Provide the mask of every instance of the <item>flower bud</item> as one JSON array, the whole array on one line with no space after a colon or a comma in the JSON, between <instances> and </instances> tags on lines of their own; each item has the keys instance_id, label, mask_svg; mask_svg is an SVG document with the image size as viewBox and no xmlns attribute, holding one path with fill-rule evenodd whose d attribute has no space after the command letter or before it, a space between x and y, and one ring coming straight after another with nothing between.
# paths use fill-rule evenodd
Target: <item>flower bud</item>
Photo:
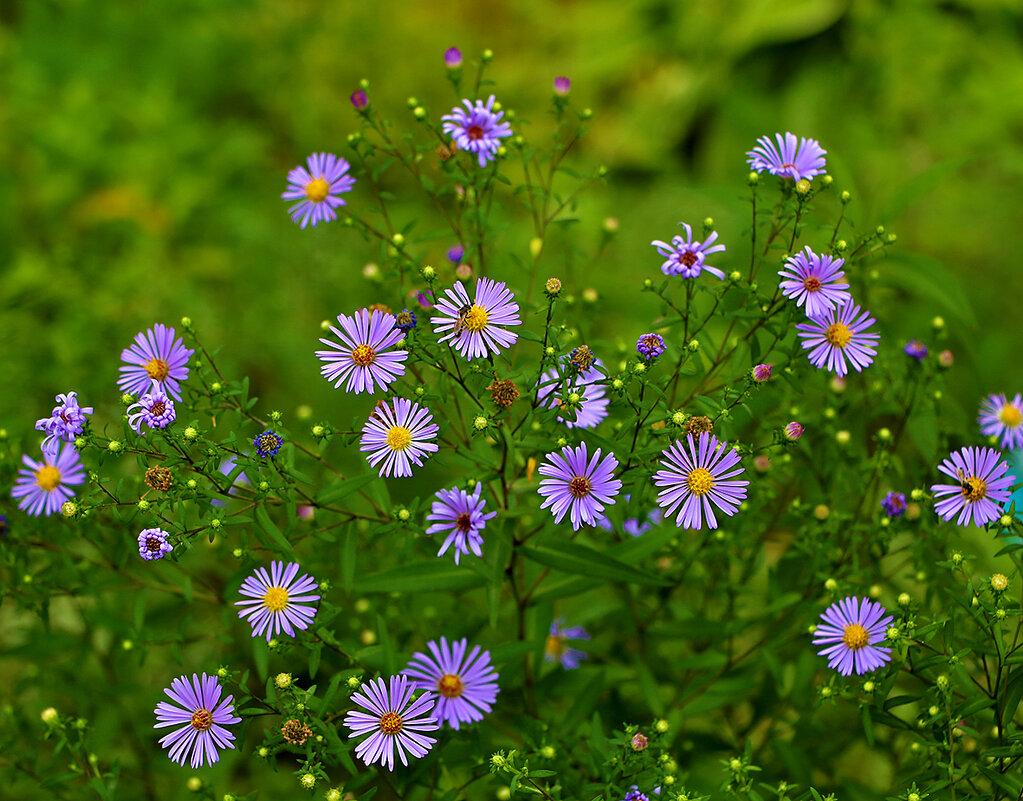
<instances>
[{"instance_id":1,"label":"flower bud","mask_svg":"<svg viewBox=\"0 0 1023 801\"><path fill-rule=\"evenodd\" d=\"M55 725L59 720L59 714L54 707L46 707L40 714L41 720L48 725Z\"/></svg>"},{"instance_id":2,"label":"flower bud","mask_svg":"<svg viewBox=\"0 0 1023 801\"><path fill-rule=\"evenodd\" d=\"M899 592L899 606L908 606L912 600L909 596L909 592Z\"/></svg>"},{"instance_id":3,"label":"flower bud","mask_svg":"<svg viewBox=\"0 0 1023 801\"><path fill-rule=\"evenodd\" d=\"M747 177L747 182L749 186L753 187L759 184L759 174L756 172L750 172Z\"/></svg>"},{"instance_id":4,"label":"flower bud","mask_svg":"<svg viewBox=\"0 0 1023 801\"><path fill-rule=\"evenodd\" d=\"M315 787L317 781L315 775L311 773L304 773L300 778L300 782L303 787L307 789L311 789Z\"/></svg>"},{"instance_id":5,"label":"flower bud","mask_svg":"<svg viewBox=\"0 0 1023 801\"><path fill-rule=\"evenodd\" d=\"M759 364L752 368L751 375L753 380L758 383L764 383L770 379L773 369L774 364Z\"/></svg>"},{"instance_id":6,"label":"flower bud","mask_svg":"<svg viewBox=\"0 0 1023 801\"><path fill-rule=\"evenodd\" d=\"M64 517L73 517L78 511L76 504L72 501L68 500L61 507L61 512Z\"/></svg>"},{"instance_id":7,"label":"flower bud","mask_svg":"<svg viewBox=\"0 0 1023 801\"><path fill-rule=\"evenodd\" d=\"M827 519L830 514L830 508L824 504L818 504L814 509L813 515L816 519L822 521Z\"/></svg>"},{"instance_id":8,"label":"flower bud","mask_svg":"<svg viewBox=\"0 0 1023 801\"><path fill-rule=\"evenodd\" d=\"M654 727L657 732L662 734L667 732L671 726L666 719L660 719L655 722Z\"/></svg>"},{"instance_id":9,"label":"flower bud","mask_svg":"<svg viewBox=\"0 0 1023 801\"><path fill-rule=\"evenodd\" d=\"M863 686L863 691L867 693L871 693L875 690L875 685L873 681L866 681Z\"/></svg>"},{"instance_id":10,"label":"flower bud","mask_svg":"<svg viewBox=\"0 0 1023 801\"><path fill-rule=\"evenodd\" d=\"M353 107L358 111L365 109L369 105L368 97L365 91L358 89L350 97L350 101Z\"/></svg>"},{"instance_id":11,"label":"flower bud","mask_svg":"<svg viewBox=\"0 0 1023 801\"><path fill-rule=\"evenodd\" d=\"M841 430L836 433L836 441L841 445L847 445L851 439L851 435L849 431L845 430Z\"/></svg>"},{"instance_id":12,"label":"flower bud","mask_svg":"<svg viewBox=\"0 0 1023 801\"><path fill-rule=\"evenodd\" d=\"M796 441L801 438L805 430L804 426L797 422L794 421L787 424L784 429L784 435L787 440L792 441Z\"/></svg>"},{"instance_id":13,"label":"flower bud","mask_svg":"<svg viewBox=\"0 0 1023 801\"><path fill-rule=\"evenodd\" d=\"M990 578L990 585L993 590L998 593L1004 592L1008 587L1008 579L1004 574L996 573Z\"/></svg>"},{"instance_id":14,"label":"flower bud","mask_svg":"<svg viewBox=\"0 0 1023 801\"><path fill-rule=\"evenodd\" d=\"M848 204L851 200L851 193L847 190L843 190L840 195L840 200L843 205Z\"/></svg>"},{"instance_id":15,"label":"flower bud","mask_svg":"<svg viewBox=\"0 0 1023 801\"><path fill-rule=\"evenodd\" d=\"M529 250L531 255L534 260L540 257L543 247L543 238L535 237L529 241Z\"/></svg>"},{"instance_id":16,"label":"flower bud","mask_svg":"<svg viewBox=\"0 0 1023 801\"><path fill-rule=\"evenodd\" d=\"M648 738L641 733L636 733L631 740L631 746L634 751L642 751L646 749L648 745Z\"/></svg>"},{"instance_id":17,"label":"flower bud","mask_svg":"<svg viewBox=\"0 0 1023 801\"><path fill-rule=\"evenodd\" d=\"M696 339L692 339L687 344L687 348L692 352L697 352L700 348L700 342Z\"/></svg>"},{"instance_id":18,"label":"flower bud","mask_svg":"<svg viewBox=\"0 0 1023 801\"><path fill-rule=\"evenodd\" d=\"M811 185L810 181L806 179L802 179L795 183L795 190L798 195L802 195L804 196L810 192Z\"/></svg>"},{"instance_id":19,"label":"flower bud","mask_svg":"<svg viewBox=\"0 0 1023 801\"><path fill-rule=\"evenodd\" d=\"M568 95L570 91L570 79L563 76L555 77L554 84L554 93L560 97L564 97Z\"/></svg>"},{"instance_id":20,"label":"flower bud","mask_svg":"<svg viewBox=\"0 0 1023 801\"><path fill-rule=\"evenodd\" d=\"M448 69L456 69L462 66L463 60L460 50L456 47L452 47L445 51L444 58L445 64Z\"/></svg>"},{"instance_id":21,"label":"flower bud","mask_svg":"<svg viewBox=\"0 0 1023 801\"><path fill-rule=\"evenodd\" d=\"M556 754L555 750L552 746L548 745L542 747L539 752L541 757L545 759L552 759Z\"/></svg>"},{"instance_id":22,"label":"flower bud","mask_svg":"<svg viewBox=\"0 0 1023 801\"><path fill-rule=\"evenodd\" d=\"M186 781L186 785L187 789L193 792L198 792L202 787L202 780L196 776L192 776Z\"/></svg>"},{"instance_id":23,"label":"flower bud","mask_svg":"<svg viewBox=\"0 0 1023 801\"><path fill-rule=\"evenodd\" d=\"M825 581L824 586L827 592L832 593L836 592L838 588L838 583L834 578L830 578Z\"/></svg>"},{"instance_id":24,"label":"flower bud","mask_svg":"<svg viewBox=\"0 0 1023 801\"><path fill-rule=\"evenodd\" d=\"M939 353L938 358L939 365L944 368L948 368L952 366L954 362L954 355L951 350L945 349Z\"/></svg>"}]
</instances>

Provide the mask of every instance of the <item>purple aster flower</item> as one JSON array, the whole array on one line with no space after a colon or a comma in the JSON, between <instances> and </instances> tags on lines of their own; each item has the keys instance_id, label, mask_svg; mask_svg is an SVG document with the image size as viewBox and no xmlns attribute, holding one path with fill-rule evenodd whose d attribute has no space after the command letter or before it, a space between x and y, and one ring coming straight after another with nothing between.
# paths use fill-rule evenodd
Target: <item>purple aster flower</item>
<instances>
[{"instance_id":1,"label":"purple aster flower","mask_svg":"<svg viewBox=\"0 0 1023 801\"><path fill-rule=\"evenodd\" d=\"M581 661L587 657L586 653L578 649L568 646L568 641L587 641L591 637L581 626L564 628L564 618L557 618L551 624L545 644L545 662L559 662L565 670L577 669Z\"/></svg>"},{"instance_id":2,"label":"purple aster flower","mask_svg":"<svg viewBox=\"0 0 1023 801\"><path fill-rule=\"evenodd\" d=\"M773 175L792 178L796 182L803 179L811 180L814 176L825 173L825 156L827 152L821 148L816 139L798 138L792 133L786 133L783 137L780 133L775 136L776 144L767 136L760 137L752 150L747 153L749 166L756 172L768 172Z\"/></svg>"},{"instance_id":3,"label":"purple aster flower","mask_svg":"<svg viewBox=\"0 0 1023 801\"><path fill-rule=\"evenodd\" d=\"M337 315L341 330L331 325L330 330L341 342L323 338L319 341L333 349L315 352L317 357L323 362L320 373L337 388L347 379L345 391L355 394L375 392L377 387L384 390L395 380L404 374L408 352L403 350L387 351L403 338L402 331L396 328L397 319L394 315L377 310L360 309L353 317Z\"/></svg>"},{"instance_id":4,"label":"purple aster flower","mask_svg":"<svg viewBox=\"0 0 1023 801\"><path fill-rule=\"evenodd\" d=\"M785 296L796 301L796 306L805 306L807 317L816 318L832 309L852 300L848 284L841 281L845 275L843 270L844 260L834 258L827 254L817 255L808 247L786 260L786 268L777 272L783 279L778 286Z\"/></svg>"},{"instance_id":5,"label":"purple aster flower","mask_svg":"<svg viewBox=\"0 0 1023 801\"><path fill-rule=\"evenodd\" d=\"M417 318L414 312L406 308L395 316L395 328L404 334L417 327Z\"/></svg>"},{"instance_id":6,"label":"purple aster flower","mask_svg":"<svg viewBox=\"0 0 1023 801\"><path fill-rule=\"evenodd\" d=\"M764 383L770 379L773 369L774 364L759 364L752 368L751 375L753 380L758 383Z\"/></svg>"},{"instance_id":7,"label":"purple aster flower","mask_svg":"<svg viewBox=\"0 0 1023 801\"><path fill-rule=\"evenodd\" d=\"M796 326L804 350L811 349L809 360L816 367L837 373L841 377L848 373L848 361L856 371L860 372L872 363L876 354L876 344L880 337L878 333L865 333L876 321L865 311L861 314L860 307L850 301L838 309L830 309L822 316Z\"/></svg>"},{"instance_id":8,"label":"purple aster flower","mask_svg":"<svg viewBox=\"0 0 1023 801\"><path fill-rule=\"evenodd\" d=\"M794 421L787 424L784 429L784 435L788 441L796 441L801 437L805 430L804 426L797 422Z\"/></svg>"},{"instance_id":9,"label":"purple aster flower","mask_svg":"<svg viewBox=\"0 0 1023 801\"><path fill-rule=\"evenodd\" d=\"M515 343L519 337L516 333L505 330L505 326L520 325L519 308L511 292L504 283L481 278L476 282L475 300L470 300L463 283L457 282L437 301L435 308L442 316L430 317L436 333L442 334L438 342L450 342L468 360L497 353Z\"/></svg>"},{"instance_id":10,"label":"purple aster flower","mask_svg":"<svg viewBox=\"0 0 1023 801\"><path fill-rule=\"evenodd\" d=\"M976 525L983 526L999 518L1002 512L1000 505L1009 501L1009 491L1016 479L1016 475L1005 475L1009 468L1007 462L1003 461L999 452L989 448L966 447L957 452L953 452L937 469L955 480L955 484L937 484L931 486L931 490L938 499L934 509L944 520L949 521L958 516L955 522L960 526Z\"/></svg>"},{"instance_id":11,"label":"purple aster flower","mask_svg":"<svg viewBox=\"0 0 1023 801\"><path fill-rule=\"evenodd\" d=\"M685 236L677 235L672 238L670 245L662 241L656 240L650 242L666 260L662 265L662 272L669 276L679 275L684 278L696 278L704 269L720 279L724 279L724 272L705 263L706 257L712 253L724 251L726 246L720 244L714 245L718 235L713 230L702 243L693 239L691 226L682 222Z\"/></svg>"},{"instance_id":12,"label":"purple aster flower","mask_svg":"<svg viewBox=\"0 0 1023 801\"><path fill-rule=\"evenodd\" d=\"M905 354L922 362L927 355L928 351L927 347L922 343L916 340L909 340L904 347L904 352Z\"/></svg>"},{"instance_id":13,"label":"purple aster flower","mask_svg":"<svg viewBox=\"0 0 1023 801\"><path fill-rule=\"evenodd\" d=\"M880 502L887 516L891 518L901 517L907 508L906 497L904 493L889 492Z\"/></svg>"},{"instance_id":14,"label":"purple aster flower","mask_svg":"<svg viewBox=\"0 0 1023 801\"><path fill-rule=\"evenodd\" d=\"M451 263L456 265L460 263L464 256L464 248L460 245L453 245L447 252L447 258Z\"/></svg>"},{"instance_id":15,"label":"purple aster flower","mask_svg":"<svg viewBox=\"0 0 1023 801\"><path fill-rule=\"evenodd\" d=\"M173 546L168 542L169 534L158 527L141 531L137 538L140 556L147 561L161 559L173 550Z\"/></svg>"},{"instance_id":16,"label":"purple aster flower","mask_svg":"<svg viewBox=\"0 0 1023 801\"><path fill-rule=\"evenodd\" d=\"M118 386L122 392L139 395L149 390L153 381L161 383L172 398L178 401L182 399L179 382L187 379L189 374L188 361L194 350L185 348L181 338L175 339L175 330L159 323L137 335L133 345L122 351L121 360L127 364L119 368L120 376Z\"/></svg>"},{"instance_id":17,"label":"purple aster flower","mask_svg":"<svg viewBox=\"0 0 1023 801\"><path fill-rule=\"evenodd\" d=\"M439 446L427 440L434 439L439 431L429 410L403 398L394 397L392 406L384 402L378 405L363 428L360 450L368 453L367 460L374 467L381 462L379 476L384 477L411 477L412 465L421 466L430 453L436 453Z\"/></svg>"},{"instance_id":18,"label":"purple aster flower","mask_svg":"<svg viewBox=\"0 0 1023 801\"><path fill-rule=\"evenodd\" d=\"M182 766L190 755L190 766L194 769L206 764L211 766L219 760L219 749L234 748L234 735L223 726L241 722L241 718L234 715L233 696L229 695L221 701L222 689L216 676L207 676L204 672L201 678L194 673L190 684L186 675L176 678L165 692L175 704L159 701L154 711L158 721L153 728L179 727L160 740L160 745L169 751L169 758Z\"/></svg>"},{"instance_id":19,"label":"purple aster flower","mask_svg":"<svg viewBox=\"0 0 1023 801\"><path fill-rule=\"evenodd\" d=\"M426 529L426 534L431 535L445 531L449 532L436 556L441 557L453 544L455 562L457 566L461 555L469 555L470 551L478 557L482 557L483 538L480 532L486 527L486 521L496 516L497 512L483 513L486 501L481 498L482 483L478 482L472 495L460 489L442 489L436 493L437 500L433 501L431 514L426 517L427 521L440 521Z\"/></svg>"},{"instance_id":20,"label":"purple aster flower","mask_svg":"<svg viewBox=\"0 0 1023 801\"><path fill-rule=\"evenodd\" d=\"M433 718L442 724L446 723L457 731L461 725L477 722L490 712L499 691L497 680L499 676L492 667L490 653L475 645L467 656L468 642L465 638L450 644L442 636L438 645L434 640L426 644L433 656L420 652L415 653L404 672L415 684L418 689L437 693L439 697L433 711Z\"/></svg>"},{"instance_id":21,"label":"purple aster flower","mask_svg":"<svg viewBox=\"0 0 1023 801\"><path fill-rule=\"evenodd\" d=\"M890 660L891 648L876 645L884 640L886 628L894 619L891 615L884 617L887 610L878 603L854 597L849 597L830 606L821 616L822 623L817 626L813 636L813 645L826 646L817 654L828 657L828 665L846 677L855 672L859 675L881 668Z\"/></svg>"},{"instance_id":22,"label":"purple aster flower","mask_svg":"<svg viewBox=\"0 0 1023 801\"><path fill-rule=\"evenodd\" d=\"M283 439L277 434L271 430L268 430L256 436L253 442L255 449L257 455L262 458L272 458L276 456L283 444Z\"/></svg>"},{"instance_id":23,"label":"purple aster flower","mask_svg":"<svg viewBox=\"0 0 1023 801\"><path fill-rule=\"evenodd\" d=\"M249 618L253 638L265 635L267 642L283 631L294 638L296 629L306 630L316 616L317 608L314 602L320 599L319 595L310 594L319 586L307 573L296 579L300 566L296 564L272 561L270 573L263 567L257 568L253 574L245 579L239 590L240 594L251 600L238 601L234 604L243 608L238 612L239 618Z\"/></svg>"},{"instance_id":24,"label":"purple aster flower","mask_svg":"<svg viewBox=\"0 0 1023 801\"><path fill-rule=\"evenodd\" d=\"M367 107L369 102L368 97L365 91L361 89L354 92L350 97L350 102L357 111L361 111Z\"/></svg>"},{"instance_id":25,"label":"purple aster flower","mask_svg":"<svg viewBox=\"0 0 1023 801\"><path fill-rule=\"evenodd\" d=\"M434 308L434 304L437 299L431 289L427 289L416 293L417 301L421 307L428 310Z\"/></svg>"},{"instance_id":26,"label":"purple aster flower","mask_svg":"<svg viewBox=\"0 0 1023 801\"><path fill-rule=\"evenodd\" d=\"M66 443L56 443L42 453L43 462L37 462L26 455L22 456L24 467L20 468L11 493L13 498L18 499L18 507L34 516L48 516L59 511L64 503L72 498L75 494L66 487L83 484L85 479L84 470L74 447Z\"/></svg>"},{"instance_id":27,"label":"purple aster flower","mask_svg":"<svg viewBox=\"0 0 1023 801\"><path fill-rule=\"evenodd\" d=\"M570 401L573 405L572 410L558 415L558 419L568 427L593 428L608 416L609 399L606 397L607 389L604 383L606 376L594 366L574 374L566 376L563 382L556 369L551 369L543 374L537 386L537 401L545 407L552 409L557 407L563 410ZM594 360L593 365L601 364L600 360Z\"/></svg>"},{"instance_id":28,"label":"purple aster flower","mask_svg":"<svg viewBox=\"0 0 1023 801\"><path fill-rule=\"evenodd\" d=\"M664 354L667 349L666 345L662 336L655 333L648 333L641 336L636 343L636 351L650 361Z\"/></svg>"},{"instance_id":29,"label":"purple aster flower","mask_svg":"<svg viewBox=\"0 0 1023 801\"><path fill-rule=\"evenodd\" d=\"M644 793L640 792L637 785L633 785L624 797L623 801L650 801L648 796Z\"/></svg>"},{"instance_id":30,"label":"purple aster flower","mask_svg":"<svg viewBox=\"0 0 1023 801\"><path fill-rule=\"evenodd\" d=\"M457 47L451 47L445 51L444 58L445 64L448 69L456 69L462 66L462 55L460 51Z\"/></svg>"},{"instance_id":31,"label":"purple aster flower","mask_svg":"<svg viewBox=\"0 0 1023 801\"><path fill-rule=\"evenodd\" d=\"M403 765L408 766L407 752L416 758L423 758L437 741L423 733L440 729L440 723L431 716L437 696L428 692L414 700L413 695L416 684L403 675L390 677L389 684L379 677L366 683L362 691L352 695L350 699L368 712L350 711L343 722L351 731L349 738L371 735L356 746L356 755L368 766L377 762L393 771L395 749Z\"/></svg>"},{"instance_id":32,"label":"purple aster flower","mask_svg":"<svg viewBox=\"0 0 1023 801\"><path fill-rule=\"evenodd\" d=\"M161 429L165 428L176 419L175 404L164 391L160 383L154 379L149 392L141 397L139 401L126 409L129 425L137 434L143 434L141 427L144 422L151 429Z\"/></svg>"},{"instance_id":33,"label":"purple aster flower","mask_svg":"<svg viewBox=\"0 0 1023 801\"><path fill-rule=\"evenodd\" d=\"M569 93L571 84L569 78L563 76L555 77L554 84L554 93L560 97L566 97Z\"/></svg>"},{"instance_id":34,"label":"purple aster flower","mask_svg":"<svg viewBox=\"0 0 1023 801\"><path fill-rule=\"evenodd\" d=\"M53 409L50 417L39 419L35 425L36 430L45 431L47 435L42 444L42 450L52 452L58 441L72 442L84 429L86 422L86 415L91 415L94 411L92 407L79 407L76 391L57 395L55 399L57 404Z\"/></svg>"},{"instance_id":35,"label":"purple aster flower","mask_svg":"<svg viewBox=\"0 0 1023 801\"><path fill-rule=\"evenodd\" d=\"M351 191L356 181L349 173L350 165L345 159L329 153L314 153L307 158L308 169L301 166L295 167L287 175L288 187L281 196L283 200L299 201L288 210L293 220L304 230L311 222L314 228L318 223L332 221L338 218L334 209L347 204L339 195ZM357 93L351 97L354 106L360 108L356 100ZM364 92L360 100L365 100Z\"/></svg>"},{"instance_id":36,"label":"purple aster flower","mask_svg":"<svg viewBox=\"0 0 1023 801\"><path fill-rule=\"evenodd\" d=\"M748 481L733 479L744 472L737 449L728 450L728 442L719 442L710 432L702 432L695 444L692 434L687 435L688 449L678 440L662 452L662 468L654 474L654 485L663 488L656 499L668 517L678 509L675 525L688 529L701 529L705 521L711 530L718 527L713 507L732 517L747 494Z\"/></svg>"},{"instance_id":37,"label":"purple aster flower","mask_svg":"<svg viewBox=\"0 0 1023 801\"><path fill-rule=\"evenodd\" d=\"M1005 394L990 394L982 403L978 419L983 435L1000 437L1000 447L1004 450L1012 450L1023 447L1023 395L1017 393L1010 402Z\"/></svg>"},{"instance_id":38,"label":"purple aster flower","mask_svg":"<svg viewBox=\"0 0 1023 801\"><path fill-rule=\"evenodd\" d=\"M594 527L607 505L613 505L623 483L614 477L614 471L618 466L618 460L610 453L601 460L601 448L589 457L586 443L582 442L576 449L568 445L559 453L549 453L538 469L539 474L547 477L540 482L538 493L545 498L540 508L550 508L556 523L560 523L568 512L574 530L578 530L584 523Z\"/></svg>"},{"instance_id":39,"label":"purple aster flower","mask_svg":"<svg viewBox=\"0 0 1023 801\"><path fill-rule=\"evenodd\" d=\"M473 104L468 100L463 100L466 110L456 106L451 113L442 117L444 133L450 134L459 149L468 151L477 156L479 166L484 167L490 161L494 159L500 146L500 139L511 136L513 131L507 122L501 122L504 112L493 112L495 98L492 94L485 105L479 99Z\"/></svg>"}]
</instances>

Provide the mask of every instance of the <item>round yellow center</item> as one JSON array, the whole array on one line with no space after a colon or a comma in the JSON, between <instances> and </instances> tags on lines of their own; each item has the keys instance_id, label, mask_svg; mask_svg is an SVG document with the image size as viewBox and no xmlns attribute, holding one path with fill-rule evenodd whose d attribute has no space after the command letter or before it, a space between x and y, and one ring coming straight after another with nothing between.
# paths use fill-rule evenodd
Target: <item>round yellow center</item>
<instances>
[{"instance_id":1,"label":"round yellow center","mask_svg":"<svg viewBox=\"0 0 1023 801\"><path fill-rule=\"evenodd\" d=\"M862 625L856 624L850 624L845 627L843 638L843 643L851 649L856 650L862 648L868 644L869 636L867 631Z\"/></svg>"},{"instance_id":2,"label":"round yellow center","mask_svg":"<svg viewBox=\"0 0 1023 801\"><path fill-rule=\"evenodd\" d=\"M962 493L968 501L977 501L985 496L986 488L986 484L984 480L978 477L974 476L963 480L962 485Z\"/></svg>"},{"instance_id":3,"label":"round yellow center","mask_svg":"<svg viewBox=\"0 0 1023 801\"><path fill-rule=\"evenodd\" d=\"M443 696L447 698L456 698L462 695L464 685L460 677L454 674L444 674L437 683L438 692Z\"/></svg>"},{"instance_id":4,"label":"round yellow center","mask_svg":"<svg viewBox=\"0 0 1023 801\"><path fill-rule=\"evenodd\" d=\"M304 187L307 198L314 203L322 202L327 196L329 192L329 184L322 178L315 178Z\"/></svg>"},{"instance_id":5,"label":"round yellow center","mask_svg":"<svg viewBox=\"0 0 1023 801\"><path fill-rule=\"evenodd\" d=\"M166 361L162 359L157 358L147 361L144 367L147 373L150 378L159 381L165 380L169 374L169 367Z\"/></svg>"},{"instance_id":6,"label":"round yellow center","mask_svg":"<svg viewBox=\"0 0 1023 801\"><path fill-rule=\"evenodd\" d=\"M283 610L287 607L289 598L288 591L281 587L271 587L263 597L264 606L272 612L278 612Z\"/></svg>"},{"instance_id":7,"label":"round yellow center","mask_svg":"<svg viewBox=\"0 0 1023 801\"><path fill-rule=\"evenodd\" d=\"M471 331L477 332L481 331L486 327L488 320L488 314L483 306L473 305L464 318L466 328Z\"/></svg>"},{"instance_id":8,"label":"round yellow center","mask_svg":"<svg viewBox=\"0 0 1023 801\"><path fill-rule=\"evenodd\" d=\"M575 476L569 483L569 488L570 492L574 497L579 498L587 496L591 489L591 483L588 478L581 476Z\"/></svg>"},{"instance_id":9,"label":"round yellow center","mask_svg":"<svg viewBox=\"0 0 1023 801\"><path fill-rule=\"evenodd\" d=\"M368 345L359 345L356 349L352 351L352 361L361 367L365 367L372 364L376 356L372 348Z\"/></svg>"},{"instance_id":10,"label":"round yellow center","mask_svg":"<svg viewBox=\"0 0 1023 801\"><path fill-rule=\"evenodd\" d=\"M386 443L388 447L395 451L403 451L410 446L412 439L410 430L403 426L394 426L388 432L386 438Z\"/></svg>"},{"instance_id":11,"label":"round yellow center","mask_svg":"<svg viewBox=\"0 0 1023 801\"><path fill-rule=\"evenodd\" d=\"M196 711L191 718L191 724L197 731L205 731L212 727L213 721L212 714L204 708Z\"/></svg>"},{"instance_id":12,"label":"round yellow center","mask_svg":"<svg viewBox=\"0 0 1023 801\"><path fill-rule=\"evenodd\" d=\"M50 492L60 483L61 477L60 471L55 467L48 465L36 472L36 482L39 487L44 490Z\"/></svg>"},{"instance_id":13,"label":"round yellow center","mask_svg":"<svg viewBox=\"0 0 1023 801\"><path fill-rule=\"evenodd\" d=\"M711 473L707 470L703 468L696 468L690 472L687 478L687 486L694 495L701 496L710 492L714 485L714 479Z\"/></svg>"},{"instance_id":14,"label":"round yellow center","mask_svg":"<svg viewBox=\"0 0 1023 801\"><path fill-rule=\"evenodd\" d=\"M553 658L558 658L563 654L566 648L564 638L557 635L552 634L547 637L545 645L545 653Z\"/></svg>"},{"instance_id":15,"label":"round yellow center","mask_svg":"<svg viewBox=\"0 0 1023 801\"><path fill-rule=\"evenodd\" d=\"M402 718L397 714L393 712L387 712L380 718L380 729L384 734L391 735L395 734L401 730L402 726Z\"/></svg>"},{"instance_id":16,"label":"round yellow center","mask_svg":"<svg viewBox=\"0 0 1023 801\"><path fill-rule=\"evenodd\" d=\"M1012 404L1006 403L998 413L998 418L1006 427L1014 428L1023 424L1023 412L1019 408Z\"/></svg>"},{"instance_id":17,"label":"round yellow center","mask_svg":"<svg viewBox=\"0 0 1023 801\"><path fill-rule=\"evenodd\" d=\"M826 336L827 341L834 346L840 348L844 348L851 340L852 334L848 327L841 323L834 323L827 329Z\"/></svg>"}]
</instances>

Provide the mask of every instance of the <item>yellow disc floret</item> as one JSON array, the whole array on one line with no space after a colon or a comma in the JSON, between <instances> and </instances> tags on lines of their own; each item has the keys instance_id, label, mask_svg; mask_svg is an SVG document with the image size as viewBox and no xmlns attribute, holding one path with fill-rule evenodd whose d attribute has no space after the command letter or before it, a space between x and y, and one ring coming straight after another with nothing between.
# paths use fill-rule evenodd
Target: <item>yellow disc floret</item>
<instances>
[{"instance_id":1,"label":"yellow disc floret","mask_svg":"<svg viewBox=\"0 0 1023 801\"><path fill-rule=\"evenodd\" d=\"M48 465L36 472L36 482L39 487L45 491L52 492L60 482L61 478L61 472L55 467Z\"/></svg>"},{"instance_id":2,"label":"yellow disc floret","mask_svg":"<svg viewBox=\"0 0 1023 801\"><path fill-rule=\"evenodd\" d=\"M687 486L692 493L697 496L701 496L711 491L714 485L714 479L711 473L704 468L696 468L690 472L687 478Z\"/></svg>"},{"instance_id":3,"label":"yellow disc floret","mask_svg":"<svg viewBox=\"0 0 1023 801\"><path fill-rule=\"evenodd\" d=\"M465 323L465 328L471 331L476 332L482 331L486 326L488 322L489 316L484 306L473 305L464 317Z\"/></svg>"},{"instance_id":4,"label":"yellow disc floret","mask_svg":"<svg viewBox=\"0 0 1023 801\"><path fill-rule=\"evenodd\" d=\"M391 735L398 733L402 728L403 722L401 716L393 712L387 712L380 718L380 729L384 734Z\"/></svg>"},{"instance_id":5,"label":"yellow disc floret","mask_svg":"<svg viewBox=\"0 0 1023 801\"><path fill-rule=\"evenodd\" d=\"M1019 427L1023 422L1023 412L1016 406L1010 403L1006 403L998 413L998 419L1006 426L1012 428Z\"/></svg>"},{"instance_id":6,"label":"yellow disc floret","mask_svg":"<svg viewBox=\"0 0 1023 801\"><path fill-rule=\"evenodd\" d=\"M410 446L412 439L410 430L403 426L393 426L388 432L386 438L386 443L388 447L395 451L403 451Z\"/></svg>"},{"instance_id":7,"label":"yellow disc floret","mask_svg":"<svg viewBox=\"0 0 1023 801\"><path fill-rule=\"evenodd\" d=\"M145 362L144 368L151 379L158 381L163 381L169 376L169 367L165 359L155 358Z\"/></svg>"},{"instance_id":8,"label":"yellow disc floret","mask_svg":"<svg viewBox=\"0 0 1023 801\"><path fill-rule=\"evenodd\" d=\"M352 352L352 360L357 366L364 367L372 364L375 358L375 352L368 344L359 344Z\"/></svg>"},{"instance_id":9,"label":"yellow disc floret","mask_svg":"<svg viewBox=\"0 0 1023 801\"><path fill-rule=\"evenodd\" d=\"M855 650L865 647L868 643L869 637L867 630L861 625L853 623L846 626L844 630L842 641L848 648Z\"/></svg>"},{"instance_id":10,"label":"yellow disc floret","mask_svg":"<svg viewBox=\"0 0 1023 801\"><path fill-rule=\"evenodd\" d=\"M443 697L450 698L456 698L461 696L464 688L463 682L458 675L446 673L439 680L437 686L438 691Z\"/></svg>"},{"instance_id":11,"label":"yellow disc floret","mask_svg":"<svg viewBox=\"0 0 1023 801\"><path fill-rule=\"evenodd\" d=\"M828 342L834 346L840 348L846 347L852 339L852 334L849 328L842 323L835 323L829 326L825 335Z\"/></svg>"},{"instance_id":12,"label":"yellow disc floret","mask_svg":"<svg viewBox=\"0 0 1023 801\"><path fill-rule=\"evenodd\" d=\"M329 193L329 184L322 177L314 179L308 183L304 187L307 198L314 203L322 202L326 198Z\"/></svg>"},{"instance_id":13,"label":"yellow disc floret","mask_svg":"<svg viewBox=\"0 0 1023 801\"><path fill-rule=\"evenodd\" d=\"M288 605L289 595L287 590L282 587L270 587L263 597L264 606L272 612L278 612L284 610Z\"/></svg>"}]
</instances>

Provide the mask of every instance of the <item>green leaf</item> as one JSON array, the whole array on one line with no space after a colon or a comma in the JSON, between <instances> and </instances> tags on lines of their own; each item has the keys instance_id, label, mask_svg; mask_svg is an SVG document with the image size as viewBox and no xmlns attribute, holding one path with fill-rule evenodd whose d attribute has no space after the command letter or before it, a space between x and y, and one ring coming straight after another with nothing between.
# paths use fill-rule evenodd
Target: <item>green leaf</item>
<instances>
[{"instance_id":1,"label":"green leaf","mask_svg":"<svg viewBox=\"0 0 1023 801\"><path fill-rule=\"evenodd\" d=\"M414 592L464 590L482 586L486 583L486 578L464 565L460 566L444 561L433 560L428 562L415 563L365 576L354 583L357 592Z\"/></svg>"},{"instance_id":2,"label":"green leaf","mask_svg":"<svg viewBox=\"0 0 1023 801\"><path fill-rule=\"evenodd\" d=\"M255 507L254 514L258 529L268 536L272 542L277 544L287 555L291 556L293 552L292 546L278 527L271 519L264 505L259 505Z\"/></svg>"},{"instance_id":3,"label":"green leaf","mask_svg":"<svg viewBox=\"0 0 1023 801\"><path fill-rule=\"evenodd\" d=\"M566 573L614 581L650 586L665 586L667 581L626 564L584 545L565 541L553 541L545 545L519 548L519 552L523 557Z\"/></svg>"},{"instance_id":4,"label":"green leaf","mask_svg":"<svg viewBox=\"0 0 1023 801\"><path fill-rule=\"evenodd\" d=\"M318 506L330 506L348 497L379 477L375 472L370 474L348 478L342 477L316 495L314 500Z\"/></svg>"}]
</instances>

